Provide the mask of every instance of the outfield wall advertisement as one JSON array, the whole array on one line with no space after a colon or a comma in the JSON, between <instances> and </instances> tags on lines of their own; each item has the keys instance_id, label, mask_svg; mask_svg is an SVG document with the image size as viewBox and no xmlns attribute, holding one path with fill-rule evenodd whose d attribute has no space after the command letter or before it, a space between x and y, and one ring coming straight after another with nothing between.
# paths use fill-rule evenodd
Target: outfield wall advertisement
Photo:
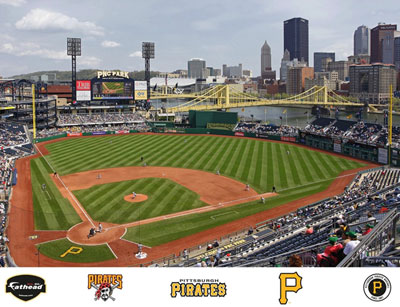
<instances>
[{"instance_id":1,"label":"outfield wall advertisement","mask_svg":"<svg viewBox=\"0 0 400 307\"><path fill-rule=\"evenodd\" d=\"M76 83L76 100L79 101L90 101L91 99L91 81L89 80L77 80Z\"/></svg>"},{"instance_id":2,"label":"outfield wall advertisement","mask_svg":"<svg viewBox=\"0 0 400 307\"><path fill-rule=\"evenodd\" d=\"M135 84L135 100L147 100L147 82L145 81L135 81L134 86Z\"/></svg>"}]
</instances>

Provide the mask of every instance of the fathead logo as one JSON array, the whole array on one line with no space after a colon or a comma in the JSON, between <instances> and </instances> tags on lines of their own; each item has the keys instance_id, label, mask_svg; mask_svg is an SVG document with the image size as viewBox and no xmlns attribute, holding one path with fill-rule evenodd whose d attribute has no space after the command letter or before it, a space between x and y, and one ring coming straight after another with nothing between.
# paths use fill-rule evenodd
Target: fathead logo
<instances>
[{"instance_id":1,"label":"fathead logo","mask_svg":"<svg viewBox=\"0 0 400 307\"><path fill-rule=\"evenodd\" d=\"M280 281L280 298L279 300L280 304L284 305L288 303L287 296L287 292L293 292L297 293L299 291L298 290L302 289L301 280L302 282L302 277L298 275L297 271L296 273L281 273L279 277ZM296 281L294 286L288 286L287 284L287 280L292 280Z\"/></svg>"},{"instance_id":2,"label":"fathead logo","mask_svg":"<svg viewBox=\"0 0 400 307\"><path fill-rule=\"evenodd\" d=\"M12 293L15 297L24 301L28 301L32 299L37 297L41 292L46 293L46 287L44 279L37 276L29 275L19 275L11 278L7 280L6 289L6 293Z\"/></svg>"}]
</instances>

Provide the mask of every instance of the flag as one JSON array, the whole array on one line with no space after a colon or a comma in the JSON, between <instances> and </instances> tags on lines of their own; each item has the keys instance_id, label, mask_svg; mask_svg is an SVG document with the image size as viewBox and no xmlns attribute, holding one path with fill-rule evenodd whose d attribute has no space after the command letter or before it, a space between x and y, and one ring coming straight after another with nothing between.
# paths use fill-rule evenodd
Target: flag
<instances>
[{"instance_id":1,"label":"flag","mask_svg":"<svg viewBox=\"0 0 400 307\"><path fill-rule=\"evenodd\" d=\"M156 91L157 87L157 85L156 83L153 89L153 91Z\"/></svg>"},{"instance_id":2,"label":"flag","mask_svg":"<svg viewBox=\"0 0 400 307\"><path fill-rule=\"evenodd\" d=\"M287 110L286 108L285 110L283 110L282 114L286 114Z\"/></svg>"},{"instance_id":3,"label":"flag","mask_svg":"<svg viewBox=\"0 0 400 307\"><path fill-rule=\"evenodd\" d=\"M352 118L352 114L349 115L345 118L350 119Z\"/></svg>"}]
</instances>

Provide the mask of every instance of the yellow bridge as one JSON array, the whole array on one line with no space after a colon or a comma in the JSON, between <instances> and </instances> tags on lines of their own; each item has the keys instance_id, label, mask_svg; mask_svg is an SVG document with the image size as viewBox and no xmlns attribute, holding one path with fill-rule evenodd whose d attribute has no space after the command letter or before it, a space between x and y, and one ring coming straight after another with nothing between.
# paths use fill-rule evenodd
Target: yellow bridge
<instances>
[{"instance_id":1,"label":"yellow bridge","mask_svg":"<svg viewBox=\"0 0 400 307\"><path fill-rule=\"evenodd\" d=\"M229 85L217 85L201 92L190 94L172 94L161 93L153 92L150 99L184 99L189 100L179 105L179 106L167 108L167 113L186 112L190 110L212 110L249 107L258 106L281 106L316 105L328 107L340 106L363 107L363 103L350 101L330 90L326 86L322 87L315 86L300 94L286 98L278 99L263 99L247 93L242 92Z\"/></svg>"}]
</instances>

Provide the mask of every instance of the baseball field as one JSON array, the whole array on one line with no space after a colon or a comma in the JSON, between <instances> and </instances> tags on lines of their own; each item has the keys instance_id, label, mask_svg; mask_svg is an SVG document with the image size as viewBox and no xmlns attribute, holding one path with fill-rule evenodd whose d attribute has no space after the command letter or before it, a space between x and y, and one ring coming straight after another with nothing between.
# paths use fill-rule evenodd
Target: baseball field
<instances>
[{"instance_id":1,"label":"baseball field","mask_svg":"<svg viewBox=\"0 0 400 307\"><path fill-rule=\"evenodd\" d=\"M362 162L286 143L243 138L209 136L141 134L132 135L71 138L49 143L40 143L38 147L43 155L29 160L33 223L32 235L37 235L38 239L33 243L43 256L42 265L77 265L90 263L94 265L125 265L134 259L131 252L137 249L136 244L141 243L150 257L171 253L168 249L178 242L190 248L215 230L217 236L228 224L243 228L252 225L250 221L260 221L267 216L278 216L288 211L290 204L305 205L306 201L322 199L326 190L337 193L338 188L343 189L342 184L335 186L332 182L350 181L358 170L367 165ZM101 222L104 230L91 238L87 237L90 228L97 227ZM133 199L133 192L137 193L137 199ZM15 193L18 195L18 184ZM277 192L272 192L274 186Z\"/></svg>"}]
</instances>

